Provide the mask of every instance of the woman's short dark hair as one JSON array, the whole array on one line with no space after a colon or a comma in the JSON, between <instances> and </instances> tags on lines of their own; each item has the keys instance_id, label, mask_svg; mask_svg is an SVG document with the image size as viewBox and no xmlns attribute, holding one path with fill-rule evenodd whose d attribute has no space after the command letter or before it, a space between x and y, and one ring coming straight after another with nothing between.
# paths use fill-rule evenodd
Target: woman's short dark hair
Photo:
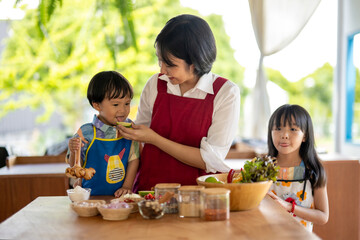
<instances>
[{"instance_id":1,"label":"woman's short dark hair","mask_svg":"<svg viewBox=\"0 0 360 240\"><path fill-rule=\"evenodd\" d=\"M132 100L133 96L133 92L132 87L128 80L124 76L119 73L115 71L102 71L93 76L93 77L90 81L87 92L87 97L92 107L94 102L98 103L102 102L106 98L110 99L117 98L123 98L128 95Z\"/></svg>"},{"instance_id":2,"label":"woman's short dark hair","mask_svg":"<svg viewBox=\"0 0 360 240\"><path fill-rule=\"evenodd\" d=\"M215 39L211 30L207 22L201 18L193 15L183 14L170 19L155 40L155 47L157 47L162 61L163 61L170 66L174 66L170 58L170 55L183 60L189 65L194 64L195 69L194 71L196 75L200 77L205 74L211 71L213 63L216 58L216 48Z\"/></svg>"}]
</instances>

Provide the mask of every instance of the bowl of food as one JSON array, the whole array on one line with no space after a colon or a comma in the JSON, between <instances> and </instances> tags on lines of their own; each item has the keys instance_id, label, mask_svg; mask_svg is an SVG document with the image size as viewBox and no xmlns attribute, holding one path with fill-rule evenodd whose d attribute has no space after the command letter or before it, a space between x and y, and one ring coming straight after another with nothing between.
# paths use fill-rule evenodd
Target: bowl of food
<instances>
[{"instance_id":1,"label":"bowl of food","mask_svg":"<svg viewBox=\"0 0 360 240\"><path fill-rule=\"evenodd\" d=\"M197 178L197 183L208 188L225 188L230 190L230 210L232 211L247 210L252 209L258 206L265 196L279 172L279 167L275 167L275 160L268 157L256 157L250 161L246 161L244 168L237 172L231 171L229 173L221 174L204 175Z\"/></svg>"},{"instance_id":2,"label":"bowl of food","mask_svg":"<svg viewBox=\"0 0 360 240\"><path fill-rule=\"evenodd\" d=\"M133 208L131 212L132 213L138 212L138 205L137 203L145 199L140 196L140 195L133 193L131 194L126 194L120 197L121 198L116 198L111 200L111 203L124 202L132 206L133 206Z\"/></svg>"},{"instance_id":3,"label":"bowl of food","mask_svg":"<svg viewBox=\"0 0 360 240\"><path fill-rule=\"evenodd\" d=\"M71 203L70 205L73 210L74 211L81 217L88 217L95 216L99 214L98 207L106 203L104 200L83 200L85 201L80 201Z\"/></svg>"},{"instance_id":4,"label":"bowl of food","mask_svg":"<svg viewBox=\"0 0 360 240\"><path fill-rule=\"evenodd\" d=\"M113 221L126 220L131 212L133 208L134 207L124 202L111 202L113 203L105 204L98 206L98 209L104 220L109 220Z\"/></svg>"},{"instance_id":5,"label":"bowl of food","mask_svg":"<svg viewBox=\"0 0 360 240\"><path fill-rule=\"evenodd\" d=\"M76 202L86 200L88 200L90 196L91 190L90 188L83 188L79 186L77 186L73 189L67 189L67 194L70 199L72 202Z\"/></svg>"},{"instance_id":6,"label":"bowl of food","mask_svg":"<svg viewBox=\"0 0 360 240\"><path fill-rule=\"evenodd\" d=\"M138 203L138 205L139 211L142 217L146 219L157 219L161 218L164 214L165 203L159 203L159 201L157 200L144 200Z\"/></svg>"}]
</instances>

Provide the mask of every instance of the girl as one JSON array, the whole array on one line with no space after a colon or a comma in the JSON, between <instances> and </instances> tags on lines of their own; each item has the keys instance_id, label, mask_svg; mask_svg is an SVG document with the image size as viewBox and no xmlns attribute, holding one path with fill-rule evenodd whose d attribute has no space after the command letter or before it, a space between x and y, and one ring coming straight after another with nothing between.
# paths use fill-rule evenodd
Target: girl
<instances>
[{"instance_id":1,"label":"girl","mask_svg":"<svg viewBox=\"0 0 360 240\"><path fill-rule=\"evenodd\" d=\"M75 154L81 149L81 163L77 163L86 168L93 167L96 171L95 175L89 180L82 180L82 186L86 188L91 188L91 195L114 195L117 197L131 192L139 163L139 146L138 142L128 140L117 136L116 126L118 122L132 122L127 118L130 111L130 103L133 96L133 91L131 86L127 79L119 73L115 71L104 71L96 74L90 81L87 92L87 97L91 106L99 112L94 117L92 123L87 123L81 126L73 138L69 140L68 161L71 167L75 165ZM81 143L78 139L81 138Z\"/></svg>"},{"instance_id":2,"label":"girl","mask_svg":"<svg viewBox=\"0 0 360 240\"><path fill-rule=\"evenodd\" d=\"M156 52L160 67L160 74L155 74L150 78L142 92L135 125L130 129L118 126L121 135L127 138L145 143L141 156L141 164L134 190L149 190L158 183L179 183L183 185L196 185L196 178L208 172L227 172L231 169L223 162L237 132L240 106L240 94L237 85L211 72L212 65L216 58L216 49L215 40L209 25L201 18L191 15L179 15L169 20L155 40Z\"/></svg>"},{"instance_id":3,"label":"girl","mask_svg":"<svg viewBox=\"0 0 360 240\"><path fill-rule=\"evenodd\" d=\"M276 201L306 227L307 230L312 231L313 223L320 224L325 224L328 220L329 212L328 199L326 185L326 176L325 171L316 152L315 147L313 128L312 122L310 116L306 110L300 106L287 104L278 108L272 115L269 121L268 130L268 143L269 155L277 158L277 165L280 166L280 172L276 182L271 187L268 195Z\"/></svg>"}]
</instances>

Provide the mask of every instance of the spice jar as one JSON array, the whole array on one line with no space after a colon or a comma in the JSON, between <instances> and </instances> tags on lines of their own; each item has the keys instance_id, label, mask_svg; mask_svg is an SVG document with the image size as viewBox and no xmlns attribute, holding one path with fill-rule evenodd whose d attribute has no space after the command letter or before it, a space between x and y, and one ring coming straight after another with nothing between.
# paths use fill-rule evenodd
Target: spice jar
<instances>
[{"instance_id":1,"label":"spice jar","mask_svg":"<svg viewBox=\"0 0 360 240\"><path fill-rule=\"evenodd\" d=\"M173 193L174 193L173 197L165 203L164 210L165 213L178 213L178 201L177 203L178 189L180 188L181 184L177 183L161 183L155 185L155 198L158 199L159 199L168 192Z\"/></svg>"},{"instance_id":2,"label":"spice jar","mask_svg":"<svg viewBox=\"0 0 360 240\"><path fill-rule=\"evenodd\" d=\"M182 217L200 217L201 210L200 205L200 190L204 189L206 187L202 186L199 186L195 185L193 186L181 186L179 189L178 203L179 207L179 216Z\"/></svg>"},{"instance_id":3,"label":"spice jar","mask_svg":"<svg viewBox=\"0 0 360 240\"><path fill-rule=\"evenodd\" d=\"M201 206L202 204L201 215L202 219L209 221L225 220L229 219L230 215L230 203L229 199L230 191L229 189L221 188L206 188L202 190L201 191Z\"/></svg>"}]
</instances>

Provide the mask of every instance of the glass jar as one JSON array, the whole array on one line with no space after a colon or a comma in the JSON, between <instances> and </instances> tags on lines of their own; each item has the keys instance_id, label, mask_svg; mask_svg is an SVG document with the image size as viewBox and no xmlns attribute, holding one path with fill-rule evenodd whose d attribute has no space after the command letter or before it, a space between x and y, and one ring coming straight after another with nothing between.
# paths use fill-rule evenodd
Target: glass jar
<instances>
[{"instance_id":1,"label":"glass jar","mask_svg":"<svg viewBox=\"0 0 360 240\"><path fill-rule=\"evenodd\" d=\"M230 215L230 201L229 199L230 191L229 189L221 188L206 188L202 190L201 191L201 207L202 205L201 213L202 220L211 221L225 220L229 219Z\"/></svg>"},{"instance_id":2,"label":"glass jar","mask_svg":"<svg viewBox=\"0 0 360 240\"><path fill-rule=\"evenodd\" d=\"M205 187L204 186L190 185L188 186L181 186L179 189L178 203L179 211L179 216L182 217L200 217L201 210L200 205L200 190L204 189Z\"/></svg>"},{"instance_id":3,"label":"glass jar","mask_svg":"<svg viewBox=\"0 0 360 240\"><path fill-rule=\"evenodd\" d=\"M178 193L178 189L180 188L181 184L177 183L161 183L155 185L155 198L158 199L159 199L168 192L173 193L174 193L173 197L165 203L164 210L165 213L178 213L178 203L177 199Z\"/></svg>"}]
</instances>

